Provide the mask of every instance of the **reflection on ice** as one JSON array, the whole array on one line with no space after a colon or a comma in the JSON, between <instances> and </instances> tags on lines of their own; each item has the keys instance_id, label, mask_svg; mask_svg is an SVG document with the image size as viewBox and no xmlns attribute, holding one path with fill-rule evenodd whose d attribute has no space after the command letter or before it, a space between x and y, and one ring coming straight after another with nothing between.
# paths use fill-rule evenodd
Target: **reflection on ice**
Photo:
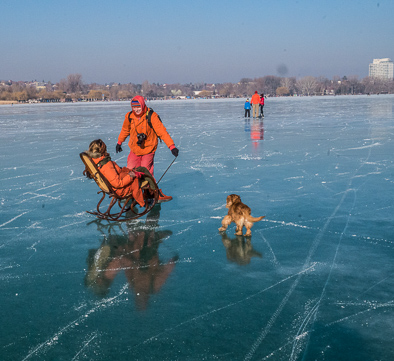
<instances>
[{"instance_id":1,"label":"reflection on ice","mask_svg":"<svg viewBox=\"0 0 394 361\"><path fill-rule=\"evenodd\" d=\"M253 122L250 130L251 132L250 136L253 144L255 145L256 142L255 141L264 139L264 124L262 119L253 119Z\"/></svg>"},{"instance_id":2,"label":"reflection on ice","mask_svg":"<svg viewBox=\"0 0 394 361\"><path fill-rule=\"evenodd\" d=\"M104 221L96 221L100 231L105 233L105 228L109 229L99 249L91 249L87 258L88 268L84 283L97 295L103 297L108 295L112 283L120 272L124 272L130 289L135 294L135 303L138 310L145 310L148 306L150 295L158 292L164 284L174 269L176 260L180 257L175 255L166 263L162 263L159 258L159 245L167 238L173 234L171 230L158 230L161 205L154 206L144 222L128 223L117 224L123 234L111 233L112 223L105 227L102 223L108 223Z\"/></svg>"},{"instance_id":3,"label":"reflection on ice","mask_svg":"<svg viewBox=\"0 0 394 361\"><path fill-rule=\"evenodd\" d=\"M254 249L250 238L251 237L237 236L234 237L236 238L230 239L226 233L222 233L222 241L224 246L226 250L226 254L227 258L230 262L234 262L241 266L249 264L251 261L252 257L256 257L263 258L262 254Z\"/></svg>"},{"instance_id":4,"label":"reflection on ice","mask_svg":"<svg viewBox=\"0 0 394 361\"><path fill-rule=\"evenodd\" d=\"M246 133L250 133L250 139L252 140L253 150L253 155L256 157L260 155L261 155L261 153L258 147L262 147L262 143L258 142L261 140L264 140L264 122L263 118L252 118L252 120L249 118L245 118L244 123L244 129Z\"/></svg>"}]
</instances>

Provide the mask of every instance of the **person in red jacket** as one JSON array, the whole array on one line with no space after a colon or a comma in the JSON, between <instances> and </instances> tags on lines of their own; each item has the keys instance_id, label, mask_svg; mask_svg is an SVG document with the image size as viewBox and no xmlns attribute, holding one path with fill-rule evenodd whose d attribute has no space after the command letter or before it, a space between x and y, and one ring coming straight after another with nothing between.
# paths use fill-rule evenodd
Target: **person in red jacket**
<instances>
[{"instance_id":1,"label":"person in red jacket","mask_svg":"<svg viewBox=\"0 0 394 361\"><path fill-rule=\"evenodd\" d=\"M255 92L251 98L252 109L253 111L253 116L254 118L258 117L260 101L260 97L257 91L255 91Z\"/></svg>"},{"instance_id":2,"label":"person in red jacket","mask_svg":"<svg viewBox=\"0 0 394 361\"><path fill-rule=\"evenodd\" d=\"M130 152L127 161L127 167L130 169L141 166L146 167L153 176L154 174L154 158L158 143L158 137L160 137L171 151L176 158L180 152L175 146L174 142L161 121L157 113L153 112L150 117L151 121L151 126L148 122L148 115L149 109L146 105L143 96L135 96L131 101L131 105L132 111L126 114L118 139L116 150L117 153L122 151L122 144L129 136L129 142ZM173 197L164 195L161 189L159 191L159 202L169 201Z\"/></svg>"},{"instance_id":3,"label":"person in red jacket","mask_svg":"<svg viewBox=\"0 0 394 361\"><path fill-rule=\"evenodd\" d=\"M132 170L126 167L120 168L115 162L111 160L109 153L107 151L106 145L100 138L91 142L89 146L89 150L86 152L92 159L103 175L109 182L114 189L115 193L120 197L125 197L131 193L133 197L142 208L145 203L142 191L139 185L138 179L144 174L135 170Z\"/></svg>"},{"instance_id":4,"label":"person in red jacket","mask_svg":"<svg viewBox=\"0 0 394 361\"><path fill-rule=\"evenodd\" d=\"M263 118L264 116L263 110L265 101L263 92L261 95L260 102L260 117Z\"/></svg>"}]
</instances>

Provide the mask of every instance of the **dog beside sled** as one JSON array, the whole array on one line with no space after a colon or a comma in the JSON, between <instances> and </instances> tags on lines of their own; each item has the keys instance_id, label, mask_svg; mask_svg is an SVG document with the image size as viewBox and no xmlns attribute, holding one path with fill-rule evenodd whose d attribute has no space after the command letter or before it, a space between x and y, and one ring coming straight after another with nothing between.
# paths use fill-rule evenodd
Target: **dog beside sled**
<instances>
[{"instance_id":1,"label":"dog beside sled","mask_svg":"<svg viewBox=\"0 0 394 361\"><path fill-rule=\"evenodd\" d=\"M236 235L239 236L243 235L243 227L247 228L244 236L249 237L251 236L251 229L255 223L262 220L266 216L255 217L251 216L251 209L246 205L242 202L240 196L235 194L230 194L232 195L227 196L226 203L226 208L228 208L228 214L223 218L222 223L222 227L219 228L219 231L224 232L233 221L236 225Z\"/></svg>"}]
</instances>

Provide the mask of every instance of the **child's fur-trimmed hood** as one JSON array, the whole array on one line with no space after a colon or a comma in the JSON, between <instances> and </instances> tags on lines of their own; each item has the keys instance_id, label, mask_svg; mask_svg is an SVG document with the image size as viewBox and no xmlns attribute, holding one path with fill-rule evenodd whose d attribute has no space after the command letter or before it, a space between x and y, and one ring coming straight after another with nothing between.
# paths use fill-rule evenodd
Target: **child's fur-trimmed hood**
<instances>
[{"instance_id":1,"label":"child's fur-trimmed hood","mask_svg":"<svg viewBox=\"0 0 394 361\"><path fill-rule=\"evenodd\" d=\"M95 158L99 158L103 156L101 153L96 152L92 152L88 150L84 151L90 156L88 157Z\"/></svg>"}]
</instances>

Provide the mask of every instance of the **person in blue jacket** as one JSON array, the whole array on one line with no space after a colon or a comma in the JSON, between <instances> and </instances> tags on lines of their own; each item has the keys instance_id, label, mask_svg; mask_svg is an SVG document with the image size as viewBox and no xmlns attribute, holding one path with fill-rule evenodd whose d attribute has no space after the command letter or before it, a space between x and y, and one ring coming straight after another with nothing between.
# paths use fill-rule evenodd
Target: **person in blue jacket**
<instances>
[{"instance_id":1,"label":"person in blue jacket","mask_svg":"<svg viewBox=\"0 0 394 361\"><path fill-rule=\"evenodd\" d=\"M245 113L245 117L247 117L247 115L250 119L250 115L251 105L249 101L249 99L247 99L244 105Z\"/></svg>"}]
</instances>

